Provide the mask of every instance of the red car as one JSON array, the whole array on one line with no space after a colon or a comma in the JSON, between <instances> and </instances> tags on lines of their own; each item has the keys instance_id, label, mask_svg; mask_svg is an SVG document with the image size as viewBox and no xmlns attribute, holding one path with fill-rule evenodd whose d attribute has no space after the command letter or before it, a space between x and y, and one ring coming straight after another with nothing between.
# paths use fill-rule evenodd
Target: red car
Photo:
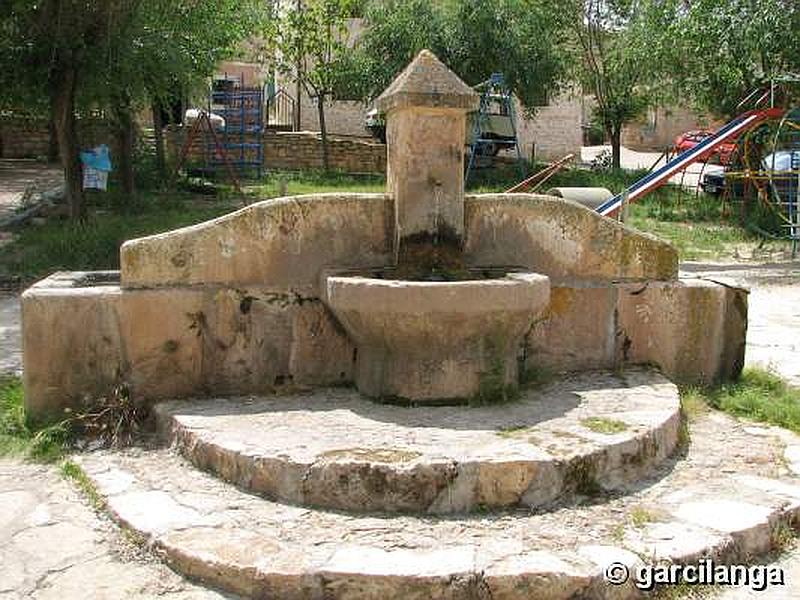
<instances>
[{"instance_id":1,"label":"red car","mask_svg":"<svg viewBox=\"0 0 800 600\"><path fill-rule=\"evenodd\" d=\"M676 137L674 144L675 152L679 154L688 150L707 138L715 134L715 132L708 130L692 130L684 133ZM714 157L718 158L720 164L725 165L730 164L737 147L736 143L732 141L727 141L716 148L703 153L698 160L702 160L707 161Z\"/></svg>"}]
</instances>

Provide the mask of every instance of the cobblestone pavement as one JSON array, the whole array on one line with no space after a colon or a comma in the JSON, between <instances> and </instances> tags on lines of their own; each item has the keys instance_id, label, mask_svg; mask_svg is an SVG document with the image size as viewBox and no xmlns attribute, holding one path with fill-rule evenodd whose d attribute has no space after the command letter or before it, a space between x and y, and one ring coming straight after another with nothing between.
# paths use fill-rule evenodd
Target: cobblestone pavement
<instances>
[{"instance_id":1,"label":"cobblestone pavement","mask_svg":"<svg viewBox=\"0 0 800 600\"><path fill-rule=\"evenodd\" d=\"M119 529L93 512L70 483L63 479L53 467L0 458L0 599L9 600L19 598L73 600L88 598L103 600L162 598L170 600L207 600L231 598L191 584L124 538Z\"/></svg>"},{"instance_id":2,"label":"cobblestone pavement","mask_svg":"<svg viewBox=\"0 0 800 600\"><path fill-rule=\"evenodd\" d=\"M38 191L45 191L60 185L63 181L63 175L59 167L32 160L18 160L2 159L0 163L0 218L4 217L17 208L26 189L33 188Z\"/></svg>"}]
</instances>

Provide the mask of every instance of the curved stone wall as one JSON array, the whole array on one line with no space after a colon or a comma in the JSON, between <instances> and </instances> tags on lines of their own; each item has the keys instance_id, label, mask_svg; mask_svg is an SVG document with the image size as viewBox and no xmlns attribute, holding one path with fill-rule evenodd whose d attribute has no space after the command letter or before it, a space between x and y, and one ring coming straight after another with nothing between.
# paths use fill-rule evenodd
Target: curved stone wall
<instances>
[{"instance_id":1,"label":"curved stone wall","mask_svg":"<svg viewBox=\"0 0 800 600\"><path fill-rule=\"evenodd\" d=\"M280 288L316 289L320 274L325 267L372 267L390 264L394 219L391 196L380 194L319 194L262 201L225 216L190 227L126 242L121 249L122 286L128 288L208 284L231 285L265 285ZM465 205L465 260L469 266L514 265L549 276L553 282L671 280L677 277L677 251L668 243L615 222L578 204L558 198L528 194L489 194L468 196Z\"/></svg>"},{"instance_id":2,"label":"curved stone wall","mask_svg":"<svg viewBox=\"0 0 800 600\"><path fill-rule=\"evenodd\" d=\"M121 283L125 288L209 284L233 285L264 284L283 288L316 286L321 271L325 266L360 267L384 266L390 258L393 221L392 199L384 194L315 194L262 201L222 217L192 226L157 235L127 241L121 248Z\"/></svg>"},{"instance_id":3,"label":"curved stone wall","mask_svg":"<svg viewBox=\"0 0 800 600\"><path fill-rule=\"evenodd\" d=\"M467 196L465 200L466 241L465 252L468 262L474 265L514 265L547 275L553 283L576 281L609 281L672 280L677 278L678 268L677 252L670 244L651 235L634 230L574 202L549 196L528 194L486 194Z\"/></svg>"}]
</instances>

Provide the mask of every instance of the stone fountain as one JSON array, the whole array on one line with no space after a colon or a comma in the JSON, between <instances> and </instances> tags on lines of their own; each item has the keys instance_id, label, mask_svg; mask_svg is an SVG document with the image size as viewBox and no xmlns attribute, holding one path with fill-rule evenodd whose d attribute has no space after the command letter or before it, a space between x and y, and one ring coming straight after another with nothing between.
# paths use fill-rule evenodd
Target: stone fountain
<instances>
[{"instance_id":1,"label":"stone fountain","mask_svg":"<svg viewBox=\"0 0 800 600\"><path fill-rule=\"evenodd\" d=\"M512 598L628 597L631 588L604 588L602 570L613 560L632 566L644 555L684 562L704 552L759 553L769 548L768 525L796 520L796 506L765 495L788 487L751 476L732 479L707 465L721 438L712 431L700 437L702 459L664 468L681 439L680 400L674 382L709 383L734 377L742 367L747 319L746 291L708 281L678 279L677 254L670 245L564 199L528 194L463 194L464 114L478 103L474 93L430 53L424 50L378 99L387 116L388 194L319 194L267 200L205 223L124 243L120 272L54 274L27 290L22 296L26 409L33 420L56 419L124 382L136 398L151 403L156 424L169 449L77 456L114 518L149 539L180 572L252 598ZM630 493L668 519L625 533L628 551L609 533L630 506ZM731 512L758 517L745 527L718 524L724 533L702 529ZM746 486L758 506L708 498L729 487L737 500ZM612 488L620 495L588 506L573 501ZM531 373L551 372L551 383L523 386ZM759 460L771 447L763 437L753 451ZM753 457L740 460L742 470L763 468ZM724 436L746 437L732 424ZM177 459L175 448L198 470ZM656 475L664 485L642 483Z\"/></svg>"},{"instance_id":2,"label":"stone fountain","mask_svg":"<svg viewBox=\"0 0 800 600\"><path fill-rule=\"evenodd\" d=\"M522 370L570 371L652 363L678 381L710 382L734 376L742 366L746 325L746 296L742 291L700 280L677 280L677 254L670 245L564 200L528 194L463 195L463 148L465 113L477 105L478 96L430 53L424 50L377 100L387 117L388 194L316 194L263 201L213 221L124 243L121 249L121 273L57 273L33 286L22 295L26 405L33 419L55 418L124 380L138 397L153 399L223 394L268 393L280 388L354 384L370 397L419 403L465 401L480 395L512 396Z\"/></svg>"}]
</instances>

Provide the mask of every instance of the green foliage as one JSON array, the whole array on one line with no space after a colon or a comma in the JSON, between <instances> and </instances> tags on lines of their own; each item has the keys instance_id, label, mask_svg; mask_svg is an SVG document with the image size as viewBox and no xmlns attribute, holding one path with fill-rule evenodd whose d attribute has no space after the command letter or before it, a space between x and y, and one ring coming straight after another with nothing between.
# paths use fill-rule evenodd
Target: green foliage
<instances>
[{"instance_id":1,"label":"green foliage","mask_svg":"<svg viewBox=\"0 0 800 600\"><path fill-rule=\"evenodd\" d=\"M626 0L572 0L567 4L566 13L567 25L575 40L573 49L575 57L575 77L586 92L591 93L595 101L593 120L602 125L611 141L614 168L620 168L620 139L622 126L640 116L652 100L651 77L649 62L649 39L653 23L648 19L642 6L648 4Z\"/></svg>"},{"instance_id":2,"label":"green foliage","mask_svg":"<svg viewBox=\"0 0 800 600\"><path fill-rule=\"evenodd\" d=\"M800 71L800 42L796 33L800 27L800 4L792 0L695 0L690 3L679 0L666 0L652 3L652 13L663 25L654 31L651 40L654 62L675 85L676 96L693 101L698 106L724 117L730 117L742 111L736 105L755 89L768 83L770 78Z\"/></svg>"},{"instance_id":3,"label":"green foliage","mask_svg":"<svg viewBox=\"0 0 800 600\"><path fill-rule=\"evenodd\" d=\"M277 16L266 24L265 36L270 39L270 55L277 70L292 77L303 86L311 98L324 99L332 96L335 90L344 87L344 81L358 69L351 59L347 24L354 8L352 0L307 0Z\"/></svg>"},{"instance_id":4,"label":"green foliage","mask_svg":"<svg viewBox=\"0 0 800 600\"><path fill-rule=\"evenodd\" d=\"M38 106L46 112L49 81L54 72L64 67L66 62L80 69L79 97L84 108L110 107L122 92L140 100L148 94L167 95L174 89L185 90L211 74L220 60L232 54L238 42L255 31L264 14L264 3L253 0L114 0L90 3L73 0L46 0L35 3L13 0L0 7L0 76L0 106Z\"/></svg>"},{"instance_id":5,"label":"green foliage","mask_svg":"<svg viewBox=\"0 0 800 600\"><path fill-rule=\"evenodd\" d=\"M790 386L779 376L771 371L755 368L749 368L744 370L739 380L705 392L710 405L729 414L775 425L800 433L800 389Z\"/></svg>"},{"instance_id":6,"label":"green foliage","mask_svg":"<svg viewBox=\"0 0 800 600\"><path fill-rule=\"evenodd\" d=\"M421 49L428 48L468 84L475 85L488 79L493 72L503 72L508 83L530 113L549 95L558 91L566 73L565 56L560 50L564 42L564 31L559 22L559 12L555 4L541 0L455 0L440 3L421 0L389 0L384 2L372 2L366 16L366 30L358 45L356 59L362 70L361 78L355 82L364 98L373 98L381 92Z\"/></svg>"},{"instance_id":7,"label":"green foliage","mask_svg":"<svg viewBox=\"0 0 800 600\"><path fill-rule=\"evenodd\" d=\"M62 422L42 428L34 428L27 423L25 415L22 381L17 377L6 375L0 375L0 456L6 456L10 455L28 457L47 462L55 460L61 457L70 438L69 428Z\"/></svg>"}]
</instances>

